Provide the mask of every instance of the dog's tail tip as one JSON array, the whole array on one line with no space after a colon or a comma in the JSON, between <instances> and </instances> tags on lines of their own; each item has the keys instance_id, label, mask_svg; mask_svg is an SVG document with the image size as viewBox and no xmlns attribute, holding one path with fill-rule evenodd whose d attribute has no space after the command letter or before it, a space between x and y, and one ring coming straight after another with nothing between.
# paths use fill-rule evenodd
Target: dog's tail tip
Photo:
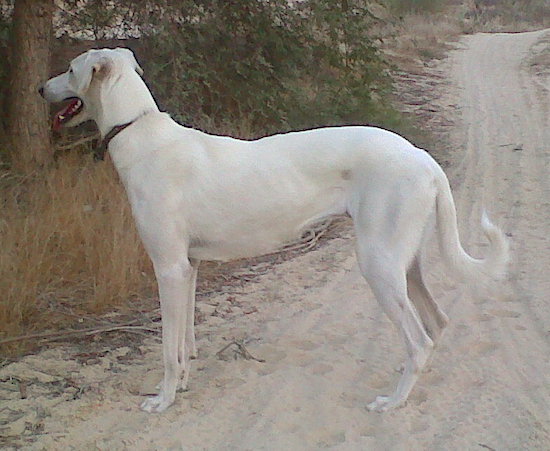
<instances>
[{"instance_id":1,"label":"dog's tail tip","mask_svg":"<svg viewBox=\"0 0 550 451\"><path fill-rule=\"evenodd\" d=\"M497 280L503 279L506 275L508 271L508 266L510 259L509 241L504 232L491 221L485 209L482 210L481 217L481 226L484 233L490 243L490 252L485 258L485 264L490 270L492 277Z\"/></svg>"}]
</instances>

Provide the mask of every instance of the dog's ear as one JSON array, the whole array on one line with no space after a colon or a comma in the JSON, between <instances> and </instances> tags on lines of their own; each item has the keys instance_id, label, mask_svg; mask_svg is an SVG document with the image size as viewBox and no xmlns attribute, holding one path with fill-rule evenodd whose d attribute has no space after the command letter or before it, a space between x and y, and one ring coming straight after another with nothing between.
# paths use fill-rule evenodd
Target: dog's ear
<instances>
[{"instance_id":1,"label":"dog's ear","mask_svg":"<svg viewBox=\"0 0 550 451\"><path fill-rule=\"evenodd\" d=\"M83 93L88 89L93 79L104 79L108 77L112 69L113 63L111 59L103 56L98 58L96 54L89 55L84 64L84 70L80 77L80 80L78 86L78 92Z\"/></svg>"},{"instance_id":2,"label":"dog's ear","mask_svg":"<svg viewBox=\"0 0 550 451\"><path fill-rule=\"evenodd\" d=\"M126 48L120 48L120 47L115 49L115 51L119 53L123 58L125 58L141 77L143 74L143 70L140 66L135 57L133 52L130 49Z\"/></svg>"},{"instance_id":3,"label":"dog's ear","mask_svg":"<svg viewBox=\"0 0 550 451\"><path fill-rule=\"evenodd\" d=\"M112 70L113 66L113 59L106 57L102 57L92 65L92 79L103 79L107 78L110 74Z\"/></svg>"}]
</instances>

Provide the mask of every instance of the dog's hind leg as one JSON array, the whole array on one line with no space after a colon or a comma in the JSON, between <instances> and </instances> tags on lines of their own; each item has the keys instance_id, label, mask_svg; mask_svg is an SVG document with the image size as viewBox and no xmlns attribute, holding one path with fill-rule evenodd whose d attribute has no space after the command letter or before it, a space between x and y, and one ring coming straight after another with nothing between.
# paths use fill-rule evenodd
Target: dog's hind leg
<instances>
[{"instance_id":1,"label":"dog's hind leg","mask_svg":"<svg viewBox=\"0 0 550 451\"><path fill-rule=\"evenodd\" d=\"M155 273L158 281L162 320L162 335L164 370L164 378L158 395L147 399L141 404L142 409L148 412L162 412L173 403L179 379L182 373L188 372L187 362L185 358L180 359L180 349L187 334L187 321L189 296L189 286L193 273L193 269L188 260L184 259L178 262L168 264L164 262L160 263L154 262Z\"/></svg>"},{"instance_id":2,"label":"dog's hind leg","mask_svg":"<svg viewBox=\"0 0 550 451\"><path fill-rule=\"evenodd\" d=\"M360 269L384 311L399 331L404 341L407 355L403 373L394 392L391 396L378 396L375 401L368 405L368 409L382 412L403 405L412 389L432 351L433 345L432 341L426 332L422 323L407 294L406 267L389 253L386 246L371 246L366 243L358 242L358 253Z\"/></svg>"},{"instance_id":3,"label":"dog's hind leg","mask_svg":"<svg viewBox=\"0 0 550 451\"><path fill-rule=\"evenodd\" d=\"M423 265L425 254L430 236L432 236L435 224L435 210L428 209L428 214L426 218L426 223L423 228L422 234L419 247L407 271L407 284L408 294L416 309L428 334L434 343L441 335L449 320L447 316L441 309L431 294L423 278Z\"/></svg>"},{"instance_id":4,"label":"dog's hind leg","mask_svg":"<svg viewBox=\"0 0 550 451\"><path fill-rule=\"evenodd\" d=\"M407 287L409 296L417 310L421 318L423 324L428 334L434 343L439 338L449 321L448 317L441 309L429 291L423 279L421 267L420 257L416 256L414 259L407 273Z\"/></svg>"},{"instance_id":5,"label":"dog's hind leg","mask_svg":"<svg viewBox=\"0 0 550 451\"><path fill-rule=\"evenodd\" d=\"M385 184L375 191L366 190L358 209L352 215L357 236L357 254L359 266L362 274L369 284L379 304L400 333L405 345L406 357L403 373L393 394L389 396L378 396L375 401L368 405L368 409L381 412L403 405L406 401L415 383L432 352L433 343L426 330L418 313L409 297L407 287L407 272L421 245L423 234L433 209L434 201L434 191L428 179L424 178L420 177L398 178L395 184Z\"/></svg>"}]
</instances>

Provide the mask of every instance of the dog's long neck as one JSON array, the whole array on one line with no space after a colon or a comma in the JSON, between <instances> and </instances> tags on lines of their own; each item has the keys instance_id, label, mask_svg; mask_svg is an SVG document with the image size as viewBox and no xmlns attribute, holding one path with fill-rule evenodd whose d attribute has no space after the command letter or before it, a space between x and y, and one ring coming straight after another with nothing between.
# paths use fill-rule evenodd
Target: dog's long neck
<instances>
[{"instance_id":1,"label":"dog's long neck","mask_svg":"<svg viewBox=\"0 0 550 451\"><path fill-rule=\"evenodd\" d=\"M101 100L96 110L96 122L102 137L103 138L115 127L135 120L144 114L154 111L160 111L145 83L134 70L124 72L117 80L107 86L100 92Z\"/></svg>"}]
</instances>

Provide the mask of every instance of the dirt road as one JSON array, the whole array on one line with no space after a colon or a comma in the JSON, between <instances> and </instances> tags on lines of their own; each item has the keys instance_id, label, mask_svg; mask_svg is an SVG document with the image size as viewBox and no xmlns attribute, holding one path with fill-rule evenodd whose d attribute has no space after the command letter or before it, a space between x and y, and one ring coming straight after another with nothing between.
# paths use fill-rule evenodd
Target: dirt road
<instances>
[{"instance_id":1,"label":"dirt road","mask_svg":"<svg viewBox=\"0 0 550 451\"><path fill-rule=\"evenodd\" d=\"M449 173L455 192L463 241L472 254L483 254L483 242L479 236L479 210L482 202L511 238L514 259L510 284L499 297L474 299L463 295L461 287L446 279L435 254L431 258L430 286L452 320L427 371L421 377L406 407L384 414L367 412L365 406L378 395L393 389L403 357L402 344L358 272L353 253L353 239L345 234L319 249L278 266L239 293L200 300L198 309L207 320L198 326L199 357L193 364L189 392L179 393L175 405L159 416L138 411L138 403L160 377L160 346L155 340L107 351L85 366L74 357L76 350L56 348L0 369L0 380L13 376L29 380L24 401L18 392L1 391L5 434L24 433L27 438L18 442L32 449L314 450L323 448L339 450L544 450L550 448L550 152L549 95L550 31L518 34L481 34L465 37L442 65L449 82L438 104L455 112L451 138L455 151L443 157L451 163ZM234 345L225 351L226 361L215 354L233 339L245 339L248 352L265 362L233 356Z\"/></svg>"}]
</instances>

